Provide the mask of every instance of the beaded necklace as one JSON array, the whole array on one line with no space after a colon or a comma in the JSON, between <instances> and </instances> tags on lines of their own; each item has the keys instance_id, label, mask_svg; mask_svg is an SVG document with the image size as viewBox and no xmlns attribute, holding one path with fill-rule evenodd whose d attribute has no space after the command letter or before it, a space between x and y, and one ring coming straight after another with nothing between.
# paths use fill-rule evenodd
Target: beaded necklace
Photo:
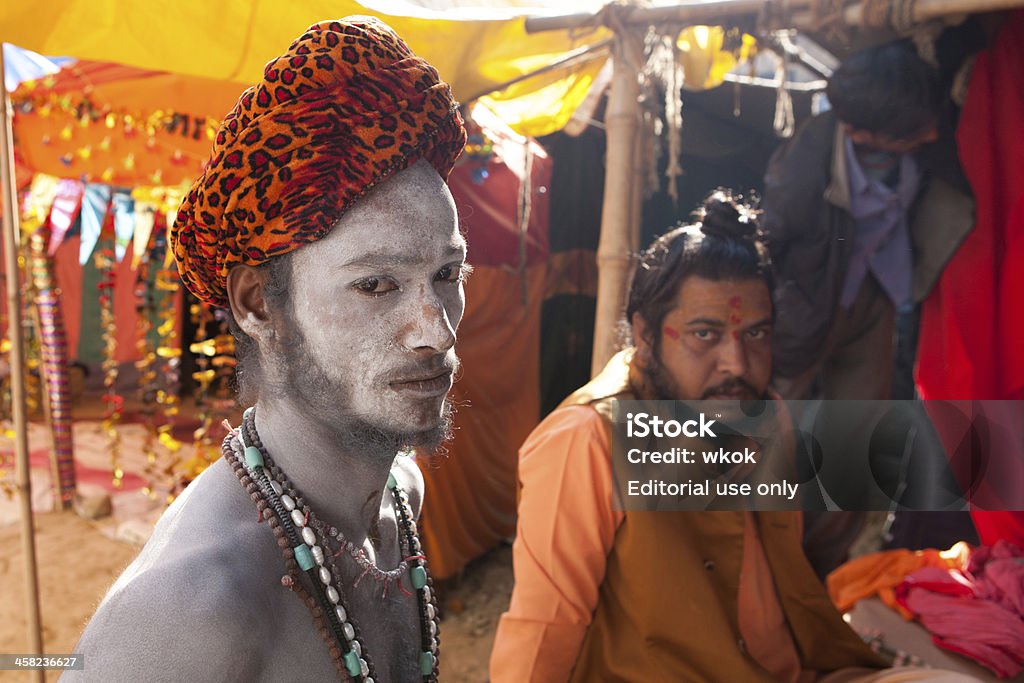
<instances>
[{"instance_id":1,"label":"beaded necklace","mask_svg":"<svg viewBox=\"0 0 1024 683\"><path fill-rule=\"evenodd\" d=\"M229 432L222 447L225 456L258 509L257 522L267 520L284 555L286 571L280 582L299 596L310 610L335 666L341 676L364 683L373 683L376 676L374 666L344 599L344 589L335 560L345 550L363 570L354 585L368 575L383 584L382 597L386 597L389 584L395 584L406 596L411 594L400 582L406 570L417 596L421 638L418 665L425 683L436 683L438 675L439 632L435 596L406 492L399 486L394 476L389 474L387 486L393 498L398 517L400 548L403 559L395 569L383 572L371 562L363 550L345 539L335 527L326 525L315 515L299 493L266 451L255 428L254 408L244 412L242 427ZM311 591L304 586L301 575L307 575ZM335 553L328 552L333 543L339 548Z\"/></svg>"}]
</instances>

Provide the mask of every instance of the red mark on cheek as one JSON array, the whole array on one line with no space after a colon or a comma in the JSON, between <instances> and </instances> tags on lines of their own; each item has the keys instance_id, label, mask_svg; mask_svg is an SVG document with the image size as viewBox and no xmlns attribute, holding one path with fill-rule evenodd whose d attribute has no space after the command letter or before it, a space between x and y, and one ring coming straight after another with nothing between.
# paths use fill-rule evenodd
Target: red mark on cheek
<instances>
[{"instance_id":1,"label":"red mark on cheek","mask_svg":"<svg viewBox=\"0 0 1024 683\"><path fill-rule=\"evenodd\" d=\"M662 329L665 335L673 340L678 341L681 337L679 331L672 327L667 325Z\"/></svg>"},{"instance_id":2,"label":"red mark on cheek","mask_svg":"<svg viewBox=\"0 0 1024 683\"><path fill-rule=\"evenodd\" d=\"M738 308L742 306L742 298L739 296L735 296L730 298L728 302L729 306L733 308Z\"/></svg>"}]
</instances>

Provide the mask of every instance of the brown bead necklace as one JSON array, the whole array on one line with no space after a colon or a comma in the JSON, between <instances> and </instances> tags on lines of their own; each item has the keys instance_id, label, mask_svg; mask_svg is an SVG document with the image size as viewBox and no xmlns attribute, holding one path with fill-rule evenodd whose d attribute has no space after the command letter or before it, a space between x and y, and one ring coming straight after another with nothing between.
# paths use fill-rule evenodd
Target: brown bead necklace
<instances>
[{"instance_id":1,"label":"brown bead necklace","mask_svg":"<svg viewBox=\"0 0 1024 683\"><path fill-rule=\"evenodd\" d=\"M254 408L244 412L242 427L230 431L222 446L223 453L258 509L258 522L267 520L284 555L286 573L280 581L300 597L312 613L315 624L341 677L365 683L373 683L376 677L374 666L345 600L344 591L335 559L346 551L363 570L354 585L368 575L382 584L382 597L386 597L389 585L394 583L403 594L411 594L401 583L407 571L418 602L421 639L418 664L425 683L435 683L438 675L439 631L435 595L406 493L389 473L388 484L398 517L402 562L394 569L385 572L376 567L361 548L346 540L337 528L327 525L315 515L294 486L265 450L255 427ZM329 552L332 545L337 545L337 552Z\"/></svg>"}]
</instances>

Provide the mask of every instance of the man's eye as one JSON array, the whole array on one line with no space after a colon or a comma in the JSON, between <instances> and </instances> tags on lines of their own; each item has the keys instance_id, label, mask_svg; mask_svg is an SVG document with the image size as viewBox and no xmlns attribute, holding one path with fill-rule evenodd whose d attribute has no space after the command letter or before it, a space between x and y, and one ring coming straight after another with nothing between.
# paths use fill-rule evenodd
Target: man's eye
<instances>
[{"instance_id":1,"label":"man's eye","mask_svg":"<svg viewBox=\"0 0 1024 683\"><path fill-rule=\"evenodd\" d=\"M693 331L693 335L698 339L702 341L712 341L717 338L717 334L715 330L705 329Z\"/></svg>"},{"instance_id":2,"label":"man's eye","mask_svg":"<svg viewBox=\"0 0 1024 683\"><path fill-rule=\"evenodd\" d=\"M457 265L450 265L443 266L436 274L434 280L455 283L462 282L471 271L471 267L467 264Z\"/></svg>"},{"instance_id":3,"label":"man's eye","mask_svg":"<svg viewBox=\"0 0 1024 683\"><path fill-rule=\"evenodd\" d=\"M747 332L749 338L755 340L761 340L767 338L770 333L770 330L766 328L757 328Z\"/></svg>"},{"instance_id":4,"label":"man's eye","mask_svg":"<svg viewBox=\"0 0 1024 683\"><path fill-rule=\"evenodd\" d=\"M397 284L388 278L383 278L371 277L362 279L354 283L353 287L358 291L365 294L377 296L385 294L398 289Z\"/></svg>"}]
</instances>

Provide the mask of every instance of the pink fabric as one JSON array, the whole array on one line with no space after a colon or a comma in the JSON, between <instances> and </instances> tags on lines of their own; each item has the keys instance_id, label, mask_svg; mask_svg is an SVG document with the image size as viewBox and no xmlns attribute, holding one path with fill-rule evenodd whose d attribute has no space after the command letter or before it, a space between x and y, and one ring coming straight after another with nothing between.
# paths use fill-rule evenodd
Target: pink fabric
<instances>
[{"instance_id":1,"label":"pink fabric","mask_svg":"<svg viewBox=\"0 0 1024 683\"><path fill-rule=\"evenodd\" d=\"M962 654L984 665L1001 678L1012 677L1024 670L1024 550L1008 542L999 542L995 546L978 548L965 571L928 567L913 573L897 588L897 601L913 614L932 635L937 646Z\"/></svg>"}]
</instances>

